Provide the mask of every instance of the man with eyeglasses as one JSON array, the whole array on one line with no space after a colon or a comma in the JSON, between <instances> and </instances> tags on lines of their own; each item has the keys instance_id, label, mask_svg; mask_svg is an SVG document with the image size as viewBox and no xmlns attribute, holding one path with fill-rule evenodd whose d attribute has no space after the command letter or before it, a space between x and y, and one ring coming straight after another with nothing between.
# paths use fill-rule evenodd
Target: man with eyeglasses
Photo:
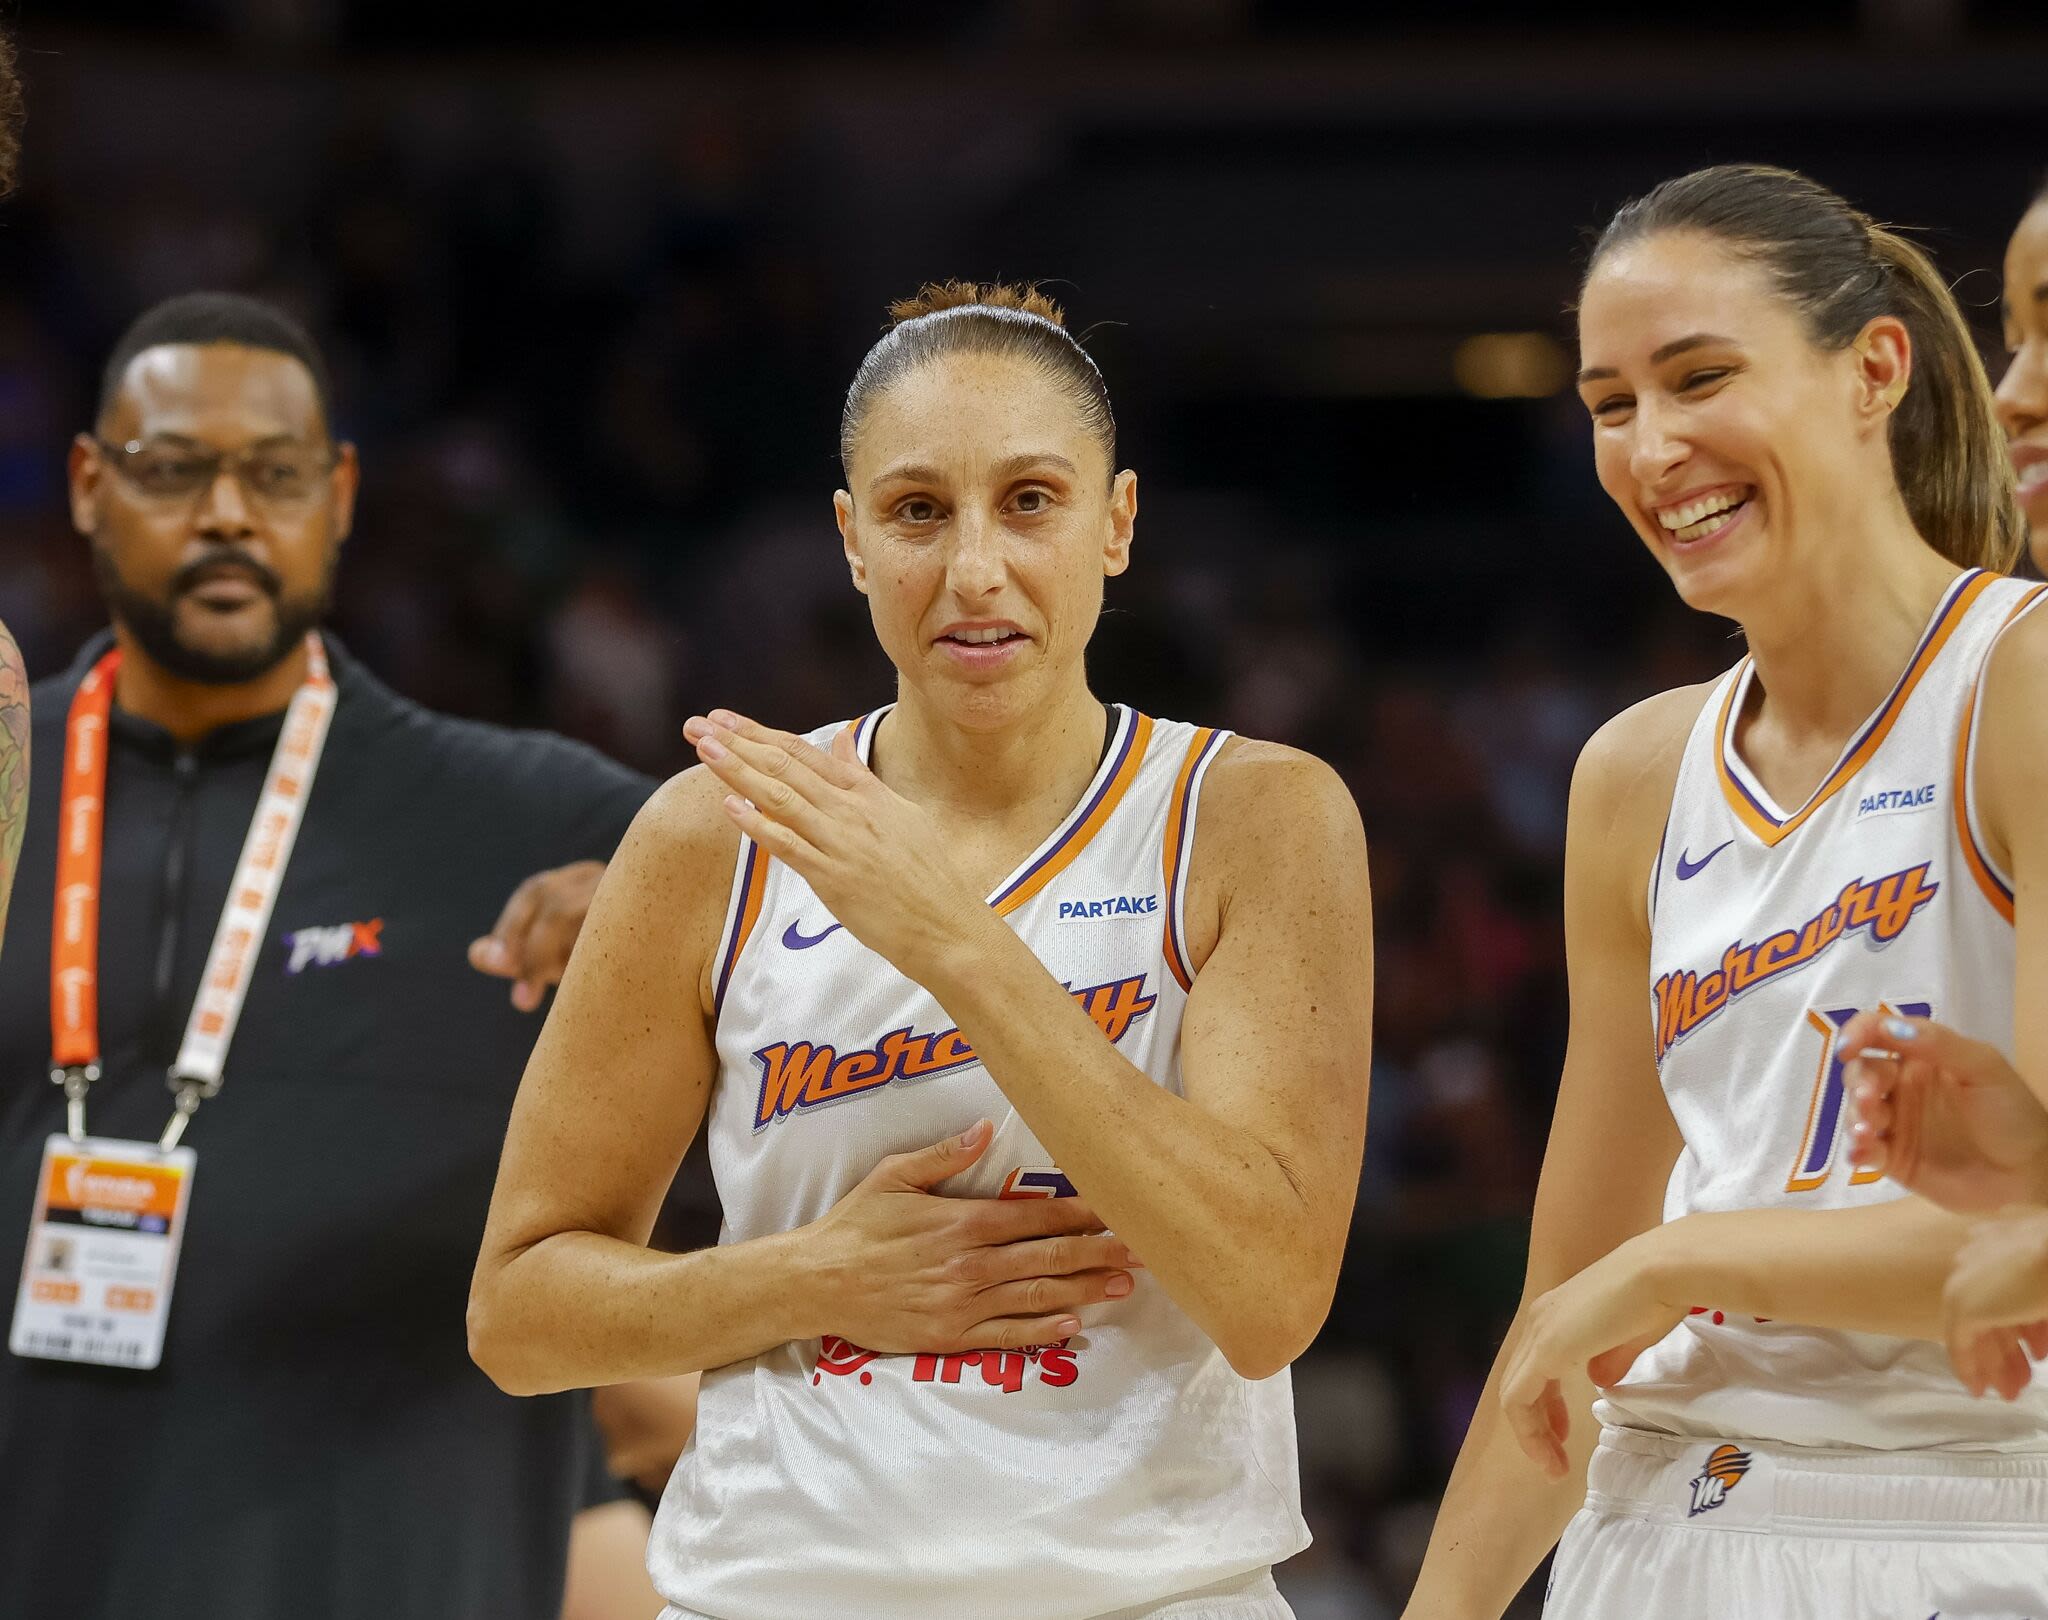
<instances>
[{"instance_id":1,"label":"man with eyeglasses","mask_svg":"<svg viewBox=\"0 0 2048 1620\"><path fill-rule=\"evenodd\" d=\"M561 968L596 877L652 784L579 745L435 715L382 687L321 625L357 491L357 452L334 436L325 365L304 332L267 304L207 293L164 303L135 323L108 361L96 425L70 451L70 498L113 622L64 675L37 686L31 824L0 981L0 1274L20 1277L0 1372L0 1614L102 1620L145 1614L228 1620L556 1620L571 1516L586 1501L594 1433L581 1395L520 1402L497 1393L466 1355L463 1306L510 1104L534 1033L528 1010ZM518 982L513 1005L472 963Z\"/></svg>"}]
</instances>

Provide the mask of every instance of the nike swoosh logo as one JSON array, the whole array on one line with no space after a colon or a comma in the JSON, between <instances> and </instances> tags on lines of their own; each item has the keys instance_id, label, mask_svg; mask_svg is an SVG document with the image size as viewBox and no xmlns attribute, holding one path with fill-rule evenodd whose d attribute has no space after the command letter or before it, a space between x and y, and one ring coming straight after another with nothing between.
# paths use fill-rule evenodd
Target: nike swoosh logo
<instances>
[{"instance_id":1,"label":"nike swoosh logo","mask_svg":"<svg viewBox=\"0 0 2048 1620\"><path fill-rule=\"evenodd\" d=\"M843 926L837 923L832 924L816 935L808 936L802 934L798 923L794 921L788 927L781 939L784 947L791 950L803 950L816 945Z\"/></svg>"},{"instance_id":2,"label":"nike swoosh logo","mask_svg":"<svg viewBox=\"0 0 2048 1620\"><path fill-rule=\"evenodd\" d=\"M1714 849L1695 862L1688 859L1686 853L1682 851L1676 866L1676 875L1680 881L1686 881L1694 877L1708 865L1718 854L1730 846L1734 840L1730 839Z\"/></svg>"}]
</instances>

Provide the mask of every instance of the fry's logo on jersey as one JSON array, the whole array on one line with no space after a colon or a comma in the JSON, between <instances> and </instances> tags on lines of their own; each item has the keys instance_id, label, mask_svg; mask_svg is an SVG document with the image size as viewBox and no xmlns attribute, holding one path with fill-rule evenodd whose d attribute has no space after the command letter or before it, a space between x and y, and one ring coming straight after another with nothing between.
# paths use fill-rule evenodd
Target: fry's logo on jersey
<instances>
[{"instance_id":1,"label":"fry's logo on jersey","mask_svg":"<svg viewBox=\"0 0 2048 1620\"><path fill-rule=\"evenodd\" d=\"M911 1372L911 1383L959 1385L968 1369L978 1370L981 1384L1011 1394L1021 1392L1029 1376L1035 1372L1035 1381L1047 1387L1065 1388L1078 1380L1078 1358L1068 1339L1054 1343L1012 1351L990 1350L943 1354L930 1352L916 1354ZM855 1376L862 1387L875 1381L869 1364L882 1359L902 1360L856 1346L839 1336L827 1335L821 1342L819 1357L811 1381L817 1387L828 1373L836 1378Z\"/></svg>"},{"instance_id":2,"label":"fry's logo on jersey","mask_svg":"<svg viewBox=\"0 0 2048 1620\"><path fill-rule=\"evenodd\" d=\"M1714 1449L1707 1459L1700 1474L1691 1479L1692 1500L1688 1518L1721 1507L1751 1469L1753 1461L1751 1454L1725 1442Z\"/></svg>"},{"instance_id":3,"label":"fry's logo on jersey","mask_svg":"<svg viewBox=\"0 0 2048 1620\"><path fill-rule=\"evenodd\" d=\"M752 1053L763 1073L754 1129L758 1131L799 1109L807 1110L866 1093L898 1079L917 1080L970 1066L980 1060L956 1028L920 1035L908 1027L889 1032L872 1046L842 1053L833 1046L801 1040L772 1043ZM1156 996L1145 994L1145 977L1140 975L1071 992L1109 1041L1115 1043L1156 1005Z\"/></svg>"},{"instance_id":4,"label":"fry's logo on jersey","mask_svg":"<svg viewBox=\"0 0 2048 1620\"><path fill-rule=\"evenodd\" d=\"M1915 914L1935 897L1941 885L1928 880L1929 862L1867 882L1859 878L1845 885L1833 903L1799 927L1772 934L1751 945L1738 940L1727 947L1717 968L1703 976L1693 972L1669 973L1658 979L1653 988L1657 1011L1656 1058L1660 1063L1673 1046L1750 988L1812 962L1847 934L1867 929L1872 942L1883 945L1899 937Z\"/></svg>"}]
</instances>

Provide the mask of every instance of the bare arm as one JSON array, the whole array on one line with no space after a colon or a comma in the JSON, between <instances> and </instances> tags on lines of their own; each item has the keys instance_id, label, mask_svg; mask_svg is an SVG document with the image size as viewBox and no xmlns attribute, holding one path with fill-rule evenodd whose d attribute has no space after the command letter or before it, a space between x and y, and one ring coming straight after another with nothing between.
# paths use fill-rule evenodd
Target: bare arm
<instances>
[{"instance_id":1,"label":"bare arm","mask_svg":"<svg viewBox=\"0 0 2048 1620\"><path fill-rule=\"evenodd\" d=\"M716 943L737 840L697 810L687 778L664 787L634 821L600 888L515 1102L470 1299L471 1354L504 1388L525 1393L689 1372L744 1358L799 1334L790 1310L793 1259L777 1239L677 1256L646 1249L659 1204L703 1118L716 1068L703 980Z\"/></svg>"},{"instance_id":2,"label":"bare arm","mask_svg":"<svg viewBox=\"0 0 2048 1620\"><path fill-rule=\"evenodd\" d=\"M717 781L696 771L665 785L635 821L603 880L523 1080L514 1108L469 1302L470 1349L478 1364L508 1392L535 1393L702 1371L831 1331L883 1352L1018 1347L1062 1338L1079 1328L1070 1311L1108 1298L1131 1256L1079 1198L1010 1202L933 1197L927 1189L969 1167L990 1142L988 1123L917 1152L888 1156L823 1218L794 1230L676 1256L646 1248L660 1202L704 1116L716 1072L709 970L729 893L737 840L719 809Z\"/></svg>"},{"instance_id":3,"label":"bare arm","mask_svg":"<svg viewBox=\"0 0 2048 1620\"><path fill-rule=\"evenodd\" d=\"M1942 1337L1941 1292L1956 1254L1968 1234L1970 1222L1918 1199L1910 1198L1826 1212L1778 1208L1688 1215L1664 1228L1642 1253L1647 1285L1668 1309L1683 1312L1688 1301L1707 1302L1733 1313L1845 1331L1933 1340Z\"/></svg>"},{"instance_id":4,"label":"bare arm","mask_svg":"<svg viewBox=\"0 0 2048 1620\"><path fill-rule=\"evenodd\" d=\"M1417 1620L1499 1616L1555 1542L1582 1499L1592 1425L1575 1424L1564 1478L1544 1480L1525 1457L1498 1403L1502 1378L1537 1300L1660 1219L1662 1194L1681 1144L1654 1069L1648 1006L1648 881L1676 774L1678 749L1702 698L1697 692L1673 692L1626 712L1589 742L1574 777L1567 841L1565 912L1571 1011L1567 1052L1535 1207L1524 1301L1479 1402L1438 1515L1423 1568L1407 1612ZM1566 1381L1561 1396L1572 1412L1589 1412L1594 1390L1582 1371Z\"/></svg>"},{"instance_id":5,"label":"bare arm","mask_svg":"<svg viewBox=\"0 0 2048 1620\"><path fill-rule=\"evenodd\" d=\"M1348 791L1323 763L1277 744L1235 743L1210 771L1197 828L1190 913L1204 920L1182 1032L1184 1097L1174 1095L1126 1060L1010 930L986 911L967 948L943 956L928 982L1027 1123L1089 1202L1246 1377L1262 1378L1289 1364L1314 1338L1330 1308L1356 1191L1365 1136L1371 1007L1370 911L1364 835Z\"/></svg>"},{"instance_id":6,"label":"bare arm","mask_svg":"<svg viewBox=\"0 0 2048 1620\"><path fill-rule=\"evenodd\" d=\"M695 718L686 729L735 796L728 811L760 845L801 873L849 931L935 995L1023 1118L1094 1207L1245 1377L1264 1377L1289 1364L1320 1328L1334 1288L1362 1154L1369 1054L1370 926L1363 833L1348 794L1329 767L1290 748L1240 741L1219 757L1205 790L1192 871L1207 887L1211 945L1195 942L1198 971L1181 1031L1185 1097L1166 1090L1128 1060L1086 1010L948 864L930 819L867 770L844 735L830 752L734 716L730 727ZM1123 1019L1102 1011L1106 1026L1127 1026L1143 990L1130 984Z\"/></svg>"},{"instance_id":7,"label":"bare arm","mask_svg":"<svg viewBox=\"0 0 2048 1620\"><path fill-rule=\"evenodd\" d=\"M4 626L0 624L0 937L4 937L9 900L25 827L29 781L30 720L28 680L18 647Z\"/></svg>"},{"instance_id":8,"label":"bare arm","mask_svg":"<svg viewBox=\"0 0 2048 1620\"><path fill-rule=\"evenodd\" d=\"M2048 969L2048 817L2041 812L2048 799L2048 607L2037 608L2002 636L1986 668L1975 786L1979 816L1993 855L2014 879L2014 924L2016 932L2014 1066L2037 1100L2048 1106Z\"/></svg>"}]
</instances>

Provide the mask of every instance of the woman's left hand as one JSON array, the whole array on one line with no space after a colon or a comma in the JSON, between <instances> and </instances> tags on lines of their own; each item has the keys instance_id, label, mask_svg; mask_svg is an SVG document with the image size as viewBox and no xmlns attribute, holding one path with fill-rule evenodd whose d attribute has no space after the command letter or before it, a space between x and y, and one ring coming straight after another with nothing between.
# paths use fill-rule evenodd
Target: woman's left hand
<instances>
[{"instance_id":1,"label":"woman's left hand","mask_svg":"<svg viewBox=\"0 0 2048 1620\"><path fill-rule=\"evenodd\" d=\"M1582 1368L1597 1387L1619 1383L1642 1352L1663 1338L1687 1313L1686 1308L1667 1304L1657 1296L1648 1262L1659 1228L1629 1241L1527 1306L1518 1324L1514 1348L1498 1393L1503 1411L1524 1452L1552 1479L1563 1479L1570 1468L1566 1447L1571 1419L1561 1390L1564 1376Z\"/></svg>"},{"instance_id":2,"label":"woman's left hand","mask_svg":"<svg viewBox=\"0 0 2048 1620\"><path fill-rule=\"evenodd\" d=\"M2025 1080L1997 1048L1931 1020L1879 1010L1861 1012L1842 1029L1837 1049L1845 1055L1844 1078L1851 1110L1850 1163L1860 1171L1883 1173L1931 1202L1961 1213L1987 1213L2012 1205L2048 1202L2048 1113Z\"/></svg>"},{"instance_id":3,"label":"woman's left hand","mask_svg":"<svg viewBox=\"0 0 2048 1620\"><path fill-rule=\"evenodd\" d=\"M839 924L910 977L923 983L929 968L991 912L946 859L936 827L925 812L884 785L858 756L850 727L839 733L829 753L794 735L766 727L728 710L689 719L683 731L703 762L730 790L724 808L742 832L805 879Z\"/></svg>"}]
</instances>

